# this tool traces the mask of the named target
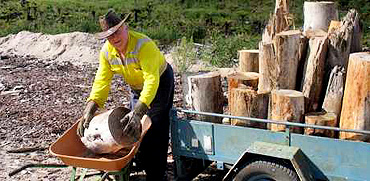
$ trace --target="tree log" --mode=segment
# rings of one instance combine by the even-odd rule
[[[259,67],[260,79],[258,83],[258,93],[266,93],[270,92],[275,89],[295,89],[296,85],[296,80],[299,60],[302,54],[302,50],[300,45],[302,40],[301,36],[301,32],[297,30],[292,30],[290,31],[286,31],[276,34],[273,46],[262,42],[259,46],[260,48]]]
[[[229,92],[234,88],[238,88],[239,84],[242,84],[250,88],[250,89],[257,90],[258,86],[258,84],[259,74],[254,72],[232,72],[234,73],[230,73],[227,77],[228,85],[228,92]]]
[[[231,90],[230,97],[230,111],[231,115],[236,116],[240,116],[265,119],[267,118],[267,114],[268,94],[257,94],[257,91],[246,88],[235,88]],[[232,125],[252,127],[261,128],[265,129],[267,124],[262,123],[244,120],[235,119],[231,119],[231,123]]]
[[[305,115],[305,123],[308,124],[322,126],[338,127],[337,121],[337,117],[334,113],[316,112],[312,112],[314,113],[309,113]],[[319,129],[309,128],[305,128],[305,134],[310,135],[321,136],[325,137],[329,137],[334,138],[335,136],[335,131],[331,130]]]
[[[271,16],[264,30],[262,37],[262,42],[267,43],[271,43],[273,40],[276,34],[285,31],[289,30],[289,24],[288,20],[291,19],[288,17],[289,11],[289,5],[287,1],[288,0],[277,0],[276,2],[274,14]]]
[[[303,123],[304,119],[304,97],[302,93],[294,90],[281,89],[279,90],[273,90],[271,93],[271,120],[284,121],[300,123]],[[270,126],[272,131],[285,131],[285,125],[270,124],[272,125]],[[290,130],[295,133],[303,133],[303,129],[299,127],[291,127]]]
[[[221,80],[220,73],[216,72],[211,72],[205,74],[197,75],[188,77],[189,89],[187,98],[189,103],[191,104],[192,109],[197,111],[217,113],[223,113],[223,107],[224,99],[222,91]],[[222,123],[222,118],[211,116],[199,116],[198,119],[205,121],[216,123]]]
[[[350,10],[341,22],[341,26],[332,33],[329,34],[328,56],[327,60],[328,64],[328,66],[331,70],[335,65],[343,66],[347,70],[348,60],[351,48],[354,29],[355,20],[357,16],[358,12],[354,10]]]
[[[274,48],[272,43],[265,43],[261,41],[259,44],[259,52],[260,50],[259,57],[259,74],[258,93],[261,94],[269,93],[275,86],[276,88],[277,70],[277,66],[276,68],[277,63],[276,61]]]
[[[305,3],[304,1],[304,31],[306,31],[310,29],[314,30],[317,29],[321,29],[325,31],[327,31],[331,20],[338,20],[338,11],[335,2],[310,2],[306,1]]]
[[[354,12],[352,13],[353,19],[353,35],[351,44],[350,53],[359,52],[363,51],[362,50],[362,36],[363,34],[360,23],[360,16],[358,12],[354,10],[350,10],[350,12]]]
[[[258,69],[259,64],[258,60],[259,56],[259,50],[240,50],[239,53],[239,70],[242,72],[257,72],[258,74],[259,67]]]
[[[302,85],[302,92],[306,98],[305,105],[305,112],[311,112],[318,111],[319,106],[320,94],[321,96],[324,74],[324,69],[327,52],[328,41],[327,37],[316,37],[309,40],[309,53],[304,70],[304,73]]]
[[[354,53],[350,55],[350,57],[348,69],[345,89],[340,120],[340,128],[349,129],[370,130],[370,52],[363,52],[361,53]],[[365,135],[356,133],[342,132],[341,131],[340,136],[341,139],[347,139],[365,141],[370,141],[370,135]]]
[[[297,69],[296,82],[295,90],[301,90],[301,86],[303,79],[304,74],[303,74],[306,61],[306,59],[308,51],[307,49],[309,40],[306,36],[302,36],[300,37],[299,52],[298,58],[299,60]]]
[[[344,89],[344,77],[345,75],[344,68],[337,66],[332,69],[327,87],[322,107],[322,109],[326,111],[327,112],[335,113],[339,122],[341,113],[340,115],[342,105],[342,101]]]

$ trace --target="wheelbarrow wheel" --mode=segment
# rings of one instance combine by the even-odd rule
[[[298,181],[298,177],[295,171],[290,168],[284,164],[278,163],[272,161],[260,160],[256,160],[258,161],[253,161],[240,170],[236,176],[235,175],[234,181],[288,181]]]

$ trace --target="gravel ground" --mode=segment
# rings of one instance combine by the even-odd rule
[[[52,164],[63,164],[58,158],[50,154],[48,150],[49,146],[80,117],[83,110],[85,101],[90,91],[90,87],[94,77],[96,69],[96,65],[89,64],[83,65],[75,65],[67,61],[59,62],[47,60],[41,60],[27,56],[23,57],[4,55],[0,55],[0,156],[0,161],[4,166],[0,168],[0,180],[68,180],[71,172],[71,168],[38,168],[26,169],[11,177],[7,176],[11,171],[27,164],[35,163]],[[120,78],[115,77],[112,83],[112,88],[105,109],[110,109],[117,105],[128,105],[128,87],[122,82]],[[192,180],[221,180],[222,176],[222,172],[216,171],[212,166]],[[181,107],[182,103],[182,94],[179,76],[176,76],[176,86],[174,104],[175,107]],[[173,180],[173,161],[170,153],[167,175],[169,180]],[[144,172],[136,172],[131,174],[130,180],[143,180]]]

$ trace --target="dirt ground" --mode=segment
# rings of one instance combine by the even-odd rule
[[[25,54],[17,55],[8,51],[1,51],[1,45],[3,49],[5,40],[0,38],[0,157],[0,161],[4,167],[0,167],[0,180],[69,180],[72,169],[70,167],[66,168],[32,168],[26,169],[11,177],[7,175],[16,169],[28,164],[63,164],[58,158],[50,154],[48,150],[49,146],[59,137],[80,117],[98,65],[91,63],[78,63],[64,60],[62,61],[45,57],[41,59],[34,55]],[[113,79],[110,95],[106,103],[105,109],[110,109],[118,105],[128,105],[128,88],[118,76]],[[222,174],[211,167],[203,173],[197,176],[194,180],[221,180]],[[176,73],[176,86],[174,102],[175,107],[182,107],[182,95],[180,77]],[[170,153],[169,155],[167,175],[169,180],[173,180],[173,161]],[[136,172],[131,174],[130,180],[143,180],[144,172]],[[92,177],[92,180],[97,179]]]

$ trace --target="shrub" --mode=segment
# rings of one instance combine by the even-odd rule
[[[192,38],[188,39],[185,37],[183,37],[179,43],[174,49],[174,50],[171,54],[174,61],[174,63],[177,68],[178,72],[182,73],[187,72],[196,61],[197,55],[195,48],[194,43]]]
[[[233,35],[226,37],[222,35],[218,34],[213,34],[211,38],[210,46],[206,46],[201,52],[201,59],[208,62],[217,67],[232,67],[238,63],[238,56],[237,54],[238,50],[247,49],[256,49],[259,41],[260,41],[260,36],[258,35],[253,36],[245,34],[241,34]]]

